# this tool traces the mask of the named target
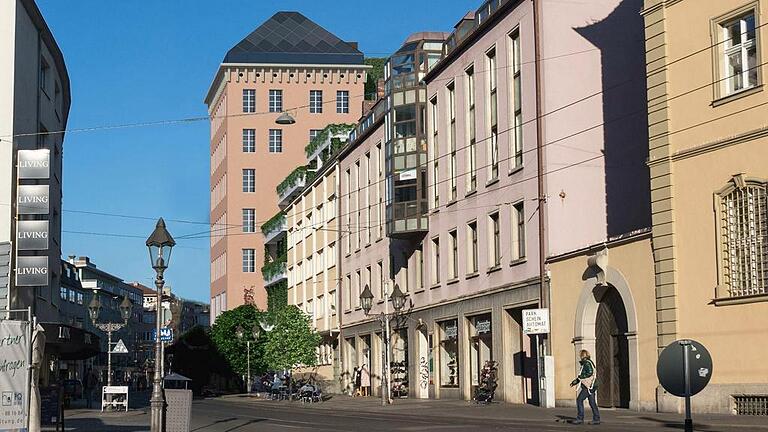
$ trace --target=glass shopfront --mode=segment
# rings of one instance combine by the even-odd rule
[[[492,328],[491,313],[469,317],[470,367],[471,375],[471,385],[474,387],[479,384],[482,369],[486,362],[493,359],[492,340]]]
[[[458,388],[459,380],[458,332],[458,321],[455,319],[439,323],[441,339],[439,349],[440,373],[440,386],[444,388]]]

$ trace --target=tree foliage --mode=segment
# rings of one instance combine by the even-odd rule
[[[247,373],[248,368],[247,341],[251,341],[250,359],[251,363],[251,373],[259,373],[267,370],[267,366],[263,361],[263,347],[266,341],[266,336],[262,336],[257,340],[253,341],[252,329],[261,320],[266,319],[266,313],[251,305],[243,305],[225,312],[218,316],[211,329],[211,338],[219,351],[228,362],[232,369],[242,375]],[[238,325],[244,329],[244,337],[241,339],[237,337],[236,333]]]
[[[241,374],[247,374],[247,340],[251,340],[250,360],[252,374],[259,374],[269,370],[285,370],[299,364],[313,366],[316,362],[316,349],[321,339],[318,333],[313,330],[310,318],[295,306],[290,305],[276,308],[268,312],[262,311],[253,306],[244,305],[219,315],[211,329],[211,338],[219,351],[228,362],[233,370]],[[268,328],[261,331],[258,339],[254,341],[251,329],[260,322],[266,323]],[[244,329],[244,336],[241,340],[236,334],[238,325]]]
[[[367,65],[373,66],[373,69],[369,70],[366,83],[365,84],[365,100],[375,100],[376,98],[377,81],[384,77],[384,66],[388,58],[366,58],[363,62]]]
[[[310,366],[314,366],[316,362],[316,349],[321,339],[319,334],[313,330],[310,317],[295,306],[291,305],[276,310],[270,314],[274,326],[263,347],[264,361],[271,370],[277,370],[288,369],[300,364]]]

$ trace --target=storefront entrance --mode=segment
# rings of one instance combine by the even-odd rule
[[[603,407],[613,407],[628,408],[630,396],[628,335],[627,315],[622,299],[617,290],[609,286],[599,302],[597,313],[595,329],[595,339],[596,351],[594,357],[598,370],[598,404]]]

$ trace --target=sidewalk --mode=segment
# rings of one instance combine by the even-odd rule
[[[496,403],[489,405],[478,405],[468,401],[409,399],[395,399],[392,405],[382,407],[380,398],[352,398],[342,395],[334,395],[331,399],[321,403],[303,404],[299,402],[275,401],[260,399],[243,395],[224,396],[224,399],[257,405],[264,404],[293,406],[296,410],[339,411],[348,411],[372,413],[395,413],[399,416],[411,416],[421,418],[441,418],[474,419],[498,422],[519,423],[540,423],[549,421],[563,423],[575,418],[575,409],[567,408],[555,408],[547,409],[534,406],[503,403]],[[683,415],[671,413],[639,412],[621,409],[603,409],[600,414],[605,424],[657,427],[676,429],[683,429]],[[695,414],[693,418],[696,430],[707,431],[768,431],[768,420],[764,417],[736,416],[709,414]],[[587,408],[587,418],[591,415]]]

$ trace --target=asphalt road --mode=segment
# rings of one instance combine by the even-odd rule
[[[482,432],[491,431],[535,431],[548,432],[581,431],[629,432],[683,431],[682,418],[677,414],[642,413],[623,410],[606,410],[602,412],[603,424],[598,426],[568,424],[567,420],[573,418],[574,410],[561,408],[549,409],[527,406],[504,404],[480,406],[463,401],[396,400],[394,405],[383,407],[374,399],[355,399],[339,396],[321,404],[307,405],[295,402],[259,400],[244,396],[232,396],[217,399],[197,400],[193,402],[190,432],[270,432],[303,431],[331,432],[458,431]],[[101,413],[97,410],[76,409],[69,412],[66,423],[66,432],[149,432],[148,406],[134,408],[127,413]],[[768,424],[764,418],[709,415],[699,415],[694,418],[696,431],[713,432],[768,432]]]
[[[668,418],[647,417],[616,412],[604,413],[604,423],[598,426],[584,425],[572,425],[567,422],[569,417],[559,412],[534,408],[525,411],[517,418],[504,418],[498,415],[505,406],[485,407],[468,405],[456,408],[447,407],[417,406],[402,410],[373,408],[369,405],[363,406],[333,404],[329,406],[315,406],[273,401],[241,401],[230,399],[217,399],[196,402],[193,407],[192,432],[309,431],[327,432],[454,431],[526,431],[557,432],[574,430],[583,431],[638,432],[683,430],[681,424]],[[754,425],[735,425],[715,424],[711,425],[700,425],[695,430],[709,432],[754,431]]]

